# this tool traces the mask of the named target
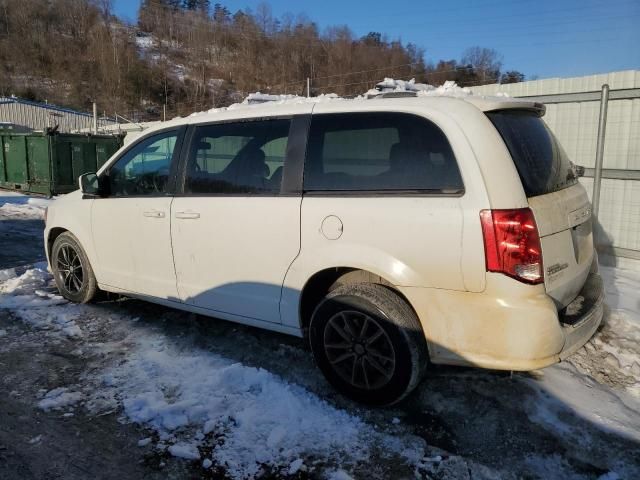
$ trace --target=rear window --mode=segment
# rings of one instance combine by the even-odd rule
[[[419,116],[400,113],[367,112],[313,115],[305,168],[304,185],[306,191],[425,191],[439,193],[459,193],[463,190],[462,179],[451,147],[444,133],[433,123]]]
[[[533,112],[508,110],[504,111],[488,112],[487,115],[502,137],[513,159],[523,185],[527,198],[554,192],[575,184],[577,179],[573,166],[559,142],[541,118]]]

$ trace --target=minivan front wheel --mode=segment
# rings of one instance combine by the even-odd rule
[[[344,285],[330,292],[316,308],[312,317],[309,330],[309,338],[315,361],[329,382],[340,392],[356,401],[373,405],[388,405],[398,402],[411,392],[419,382],[427,362],[427,352],[425,339],[417,317],[407,303],[388,287],[376,284],[362,283]]]
[[[50,262],[56,286],[63,297],[75,303],[87,303],[93,299],[97,290],[97,282],[87,256],[76,238],[70,232],[64,232],[55,239],[51,252]]]

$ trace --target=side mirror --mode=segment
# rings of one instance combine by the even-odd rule
[[[83,174],[79,178],[79,186],[82,193],[86,195],[99,195],[100,190],[99,185],[99,180],[98,176],[93,172]]]

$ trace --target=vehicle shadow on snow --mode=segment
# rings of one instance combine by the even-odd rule
[[[138,325],[158,330],[186,351],[196,347],[250,367],[263,368],[279,376],[288,382],[300,385],[337,407],[356,414],[368,422],[389,429],[399,428],[422,438],[430,445],[504,472],[523,472],[549,478],[549,467],[559,476],[577,475],[581,478],[596,478],[611,471],[618,464],[640,474],[640,443],[613,430],[607,431],[546,390],[542,381],[546,370],[524,373],[491,371],[472,368],[429,365],[424,380],[409,397],[396,406],[384,409],[366,408],[339,395],[330,387],[314,364],[306,340],[261,329],[180,311],[138,300],[128,299],[99,303],[106,309],[139,319]],[[264,291],[265,285],[257,285],[258,290]]]

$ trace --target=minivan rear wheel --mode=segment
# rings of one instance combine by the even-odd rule
[[[309,340],[315,361],[329,382],[344,395],[359,402],[379,406],[390,405],[401,400],[412,391],[421,379],[428,360],[425,338],[416,315],[406,302],[390,288],[376,284],[360,283],[343,285],[328,293],[316,308],[312,316],[309,329]]]
[[[55,240],[51,252],[50,262],[56,286],[63,297],[75,303],[88,303],[95,297],[97,290],[97,282],[87,256],[77,239],[69,232],[61,233]]]

